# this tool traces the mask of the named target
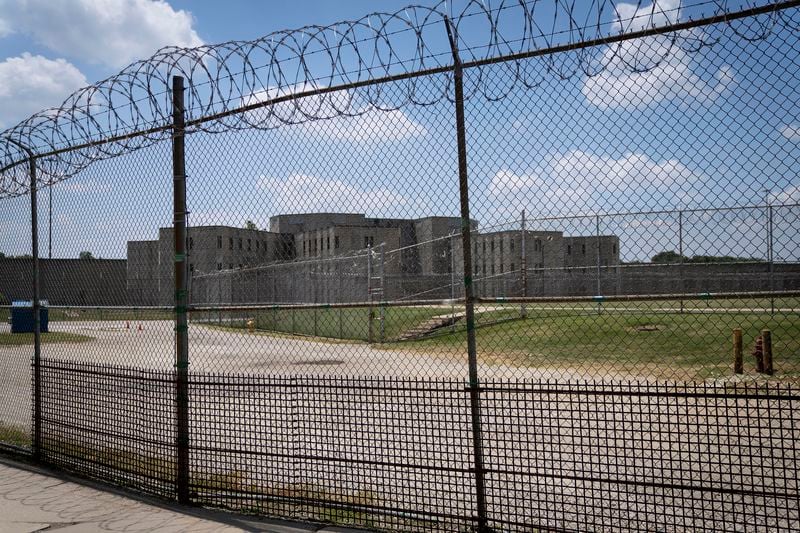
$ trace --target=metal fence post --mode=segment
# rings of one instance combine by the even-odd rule
[[[679,251],[679,267],[680,289],[681,294],[685,294],[686,290],[685,282],[683,242],[683,210],[679,210]],[[684,300],[680,299],[680,313],[684,314]]]
[[[41,336],[40,283],[38,229],[38,208],[36,174],[36,162],[33,154],[29,153],[29,165],[31,196],[31,218],[33,293],[33,300],[32,304],[34,333],[34,354],[33,358],[34,382],[34,409],[33,440],[33,452],[35,460],[42,460],[42,440],[41,371]]]
[[[450,278],[450,284],[451,292],[450,290],[451,302],[451,331],[455,333],[455,288],[456,284],[455,279],[456,274],[455,269],[456,264],[455,259],[455,233],[453,233],[450,242],[450,257],[451,261],[450,270],[451,273]]]
[[[767,190],[766,193],[766,199],[768,218],[768,250],[767,248],[768,256],[769,278],[770,289],[771,294],[775,290],[774,283],[774,256],[773,225],[773,207],[771,203],[770,196],[771,191]],[[775,311],[774,296],[771,296],[770,301],[770,308],[771,316],[774,317]]]
[[[478,527],[479,532],[489,531],[486,502],[485,473],[483,461],[483,449],[481,421],[480,388],[477,365],[477,351],[475,329],[474,298],[472,280],[472,260],[469,194],[463,86],[463,71],[458,50],[456,30],[446,16],[445,24],[453,57],[453,70],[458,156],[458,165],[464,274],[465,304],[469,375],[469,385],[473,446],[473,456],[475,475],[475,490]]]
[[[373,330],[374,311],[372,305],[373,298],[372,289],[372,247],[368,245],[367,252],[367,298],[369,303],[368,310],[368,342],[372,344],[374,335]]]
[[[600,217],[599,213],[596,217],[596,263],[597,261],[596,270],[597,279],[596,282],[596,294],[598,302],[598,310],[597,308],[598,315],[602,313],[602,296],[601,273],[601,247],[600,224]]]
[[[184,101],[184,78],[175,75],[172,80],[173,126],[173,216],[175,296],[176,381],[176,438],[177,460],[176,487],[178,502],[185,504],[190,503],[189,484],[189,430],[188,363],[187,279],[186,242],[186,183],[184,134],[185,130]]]
[[[380,280],[381,286],[380,290],[381,294],[379,312],[379,318],[380,322],[379,326],[380,336],[380,341],[382,344],[385,340],[385,311],[384,302],[386,301],[385,294],[385,243],[381,243],[380,248]]]
[[[32,423],[33,429],[32,444],[34,460],[41,460],[42,440],[41,423],[42,419],[41,404],[41,329],[40,286],[38,227],[38,207],[36,162],[34,152],[26,146],[10,137],[4,137],[7,141],[22,149],[28,157],[31,201],[31,248],[32,270],[32,300],[34,351],[32,360],[33,372],[33,419]]]
[[[522,297],[528,297],[527,257],[526,252],[526,212],[523,208],[521,215],[521,265],[522,287]],[[526,318],[527,312],[526,304],[523,302],[520,309],[521,318]]]

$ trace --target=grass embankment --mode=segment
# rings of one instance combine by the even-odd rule
[[[89,336],[64,332],[50,332],[41,334],[41,340],[42,344],[66,343],[81,343],[93,340],[94,338]],[[34,337],[33,333],[0,333],[0,346],[13,346],[34,345]]]
[[[337,339],[367,341],[369,337],[369,309],[364,308],[294,309],[276,308],[240,313],[231,318],[230,314],[211,312],[202,314],[194,313],[193,320],[215,325],[237,329],[246,329],[248,320],[253,320],[254,326],[258,331],[284,333]],[[420,307],[384,308],[384,320],[383,339],[395,339],[410,328],[435,316],[446,314],[450,311],[444,308]],[[379,341],[381,337],[380,310],[376,305],[373,309],[373,339]]]

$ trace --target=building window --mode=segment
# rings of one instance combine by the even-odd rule
[[[340,245],[339,236],[334,236],[334,245],[335,249],[338,249]]]
[[[329,234],[326,238],[326,246],[327,250],[330,250],[330,238]]]
[[[260,241],[257,241],[256,239],[256,249],[257,251],[260,250]]]
[[[191,236],[189,239],[189,248],[190,250],[193,249],[193,239]]]
[[[503,274],[504,272],[504,265],[502,262],[500,265],[500,273]]]
[[[247,250],[250,251],[251,251],[251,239],[248,239],[247,242]]]
[[[495,242],[493,239],[490,244],[490,249],[492,253],[494,253],[495,247]]]
[[[240,238],[238,238],[238,246],[239,250],[242,250],[243,248],[243,240],[240,236]]]
[[[476,264],[474,267],[474,274],[477,275],[478,275],[479,271],[479,266]]]
[[[234,240],[231,236],[229,239],[229,249],[232,250],[234,249]]]
[[[307,241],[303,240],[303,254],[305,257],[306,253],[306,242]]]
[[[222,236],[217,236],[217,247],[218,249],[222,249]]]
[[[372,247],[374,244],[374,237],[372,236],[365,236],[364,239],[364,247]]]
[[[567,255],[571,255],[571,245],[567,245]]]
[[[486,252],[486,243],[484,240],[482,243],[482,253],[485,254]],[[485,267],[484,269],[484,274],[485,272]]]
[[[482,266],[482,270],[483,276],[486,276],[486,267],[485,262]]]
[[[231,263],[229,263],[229,269],[233,269],[233,264]]]
[[[503,251],[504,245],[503,240],[501,239],[499,244],[500,248],[500,253],[502,254],[504,250]]]
[[[513,272],[515,271],[515,263],[512,262],[510,265],[510,271]]]
[[[586,253],[586,245],[584,244],[582,244],[582,255],[585,255]]]
[[[515,243],[513,239],[511,240],[510,241],[510,250],[512,253],[515,249]],[[512,269],[513,271],[513,268]]]
[[[268,250],[267,241],[262,241],[262,246],[264,253],[267,253]]]
[[[617,253],[616,244],[612,244],[612,254],[616,254]]]
[[[220,271],[222,270],[222,265],[223,267],[222,263],[217,263],[217,270]]]
[[[495,266],[493,263],[491,266],[491,274],[494,275],[495,273]]]

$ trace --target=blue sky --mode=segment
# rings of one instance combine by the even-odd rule
[[[799,157],[798,70],[793,61],[799,46],[796,33],[779,26],[766,41],[747,42],[720,27],[684,34],[679,48],[661,37],[583,52],[584,64],[598,64],[615,52],[606,69],[591,77],[578,70],[562,81],[557,74],[574,70],[577,53],[530,61],[518,65],[538,87],[524,89],[518,81],[510,84],[506,65],[467,72],[467,88],[479,87],[483,93],[469,98],[467,111],[473,215],[484,226],[516,226],[520,211],[526,208],[529,218],[589,215],[585,218],[539,221],[538,226],[574,234],[594,233],[594,214],[687,208],[760,206],[769,188],[771,204],[795,205],[800,199],[800,182],[795,174]],[[264,227],[270,215],[290,211],[363,211],[372,216],[414,217],[458,214],[452,108],[445,97],[431,107],[408,105],[391,112],[369,111],[366,90],[306,103],[329,113],[342,98],[352,98],[352,108],[364,112],[360,117],[319,121],[275,130],[191,136],[187,142],[191,216],[194,223],[240,225],[248,218]],[[59,102],[70,84],[101,79],[163,44],[188,45],[258,37],[277,30],[356,18],[375,10],[396,11],[404,2],[226,2],[224,11],[217,2],[120,2],[123,10],[84,12],[77,19],[68,2],[29,1],[27,11],[19,11],[19,2],[0,1],[0,75],[13,82],[0,91],[0,127],[7,127],[34,111]],[[158,227],[170,224],[169,147],[162,144],[131,155],[96,164],[55,188],[56,256],[72,257],[85,248],[105,257],[123,257],[127,239],[155,238]],[[693,215],[684,239],[688,253],[763,255],[764,209],[757,208],[729,215]],[[664,249],[677,249],[676,215],[605,216],[602,231],[621,235],[624,260],[645,259]],[[0,237],[0,250],[15,253],[26,250],[24,199],[0,203],[0,222],[12,230]],[[776,255],[787,260],[800,256],[796,244],[797,208],[786,207],[776,223]],[[429,98],[447,96],[448,78],[442,76],[420,82],[416,91]],[[462,28],[463,45],[480,43],[488,33],[479,20],[469,19]],[[408,84],[387,85],[380,101],[394,101],[408,94]],[[447,50],[442,27],[425,34],[432,50]],[[649,72],[633,73],[621,60],[653,61]],[[659,0],[664,12],[676,13],[677,0]],[[694,38],[718,44],[695,51],[690,48]],[[617,1],[620,12],[636,15],[636,6]],[[284,117],[297,110],[290,105],[271,110]],[[552,11],[540,10],[543,27],[552,22]],[[487,101],[510,87],[509,94],[497,102]],[[651,13],[652,4],[641,2],[640,13]],[[503,20],[500,26],[513,29],[515,21]],[[683,20],[693,13],[687,8],[678,15]],[[447,6],[457,11],[468,3]],[[262,111],[253,118],[266,122]]]

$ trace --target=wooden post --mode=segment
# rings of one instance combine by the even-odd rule
[[[762,331],[763,353],[762,359],[763,361],[763,373],[767,375],[773,375],[774,371],[773,366],[773,358],[771,336],[771,330],[766,329]]]
[[[763,338],[760,334],[756,339],[754,349],[752,355],[754,356],[756,365],[756,370],[759,374],[764,372],[763,359]]]
[[[735,328],[733,331],[734,353],[734,374],[743,374],[743,351],[742,328]]]

